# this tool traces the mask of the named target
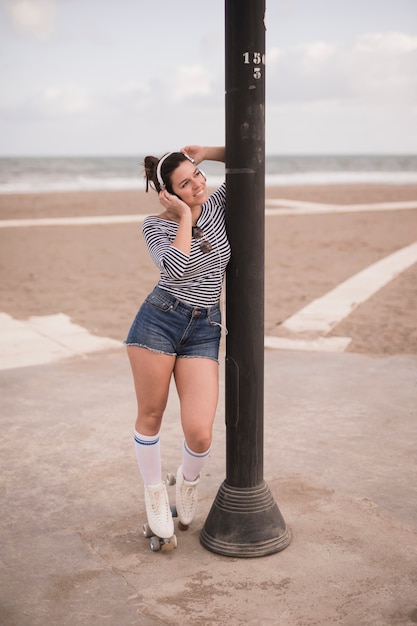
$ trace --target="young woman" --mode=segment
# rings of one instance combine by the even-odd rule
[[[225,161],[225,150],[221,147],[186,146],[182,151],[165,154],[162,158],[146,157],[144,162],[146,181],[158,194],[163,209],[158,215],[147,217],[143,223],[142,231],[151,256],[160,271],[160,281],[141,306],[125,341],[134,379],[138,408],[135,430],[135,448],[138,465],[144,483],[146,511],[150,528],[160,538],[170,538],[174,531],[166,486],[161,477],[161,465],[159,432],[168,397],[170,381],[173,374],[179,398],[184,438],[181,463],[176,475],[176,505],[180,522],[186,526],[193,520],[197,503],[197,487],[203,466],[209,455],[212,441],[212,428],[218,400],[218,356],[221,328],[220,297],[225,270],[230,257],[230,248],[225,229],[225,183],[208,198],[205,175],[197,166],[204,160]]]

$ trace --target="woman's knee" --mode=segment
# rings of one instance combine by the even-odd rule
[[[137,417],[135,426],[137,430],[143,434],[148,435],[153,435],[158,433],[161,427],[164,409],[159,407],[151,408],[153,407],[149,407],[145,410],[139,409]]]
[[[204,453],[211,447],[212,441],[212,433],[211,429],[208,431],[197,431],[185,434],[185,438],[188,448],[194,452],[198,454]]]

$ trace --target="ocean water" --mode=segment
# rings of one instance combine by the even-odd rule
[[[0,193],[20,193],[89,190],[144,189],[142,157],[119,157],[44,157],[0,158]],[[417,183],[417,155],[330,155],[282,156],[267,156],[265,166],[267,186],[280,185],[331,184],[344,183],[378,183],[401,184]],[[210,186],[218,186],[224,180],[224,166],[218,163],[206,162],[202,165]]]

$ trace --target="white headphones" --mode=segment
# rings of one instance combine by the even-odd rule
[[[161,167],[166,158],[167,158],[172,154],[174,153],[170,152],[169,152],[160,159],[157,166],[156,174],[157,178],[161,191],[165,189],[167,187],[166,186],[162,178],[161,171]]]
[[[161,168],[163,163],[169,156],[173,154],[173,152],[169,152],[160,159],[157,166],[156,174],[157,178],[161,191],[167,188],[163,180],[161,172]],[[185,153],[182,153],[190,162],[194,164],[195,162],[194,160]],[[206,181],[207,179],[203,171],[201,169],[200,171],[203,176]]]

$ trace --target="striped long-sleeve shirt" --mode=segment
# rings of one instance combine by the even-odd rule
[[[149,216],[145,218],[142,228],[143,235],[151,256],[160,271],[159,287],[166,290],[180,300],[196,307],[209,307],[219,302],[225,270],[230,257],[230,246],[226,235],[225,218],[225,207],[226,189],[224,184],[208,198],[207,202],[202,205],[202,211],[196,225],[200,228],[204,236],[203,240],[192,237],[190,256],[184,253],[172,245],[178,231],[178,223],[155,216]],[[202,252],[201,247],[201,241],[211,242],[211,252]]]

